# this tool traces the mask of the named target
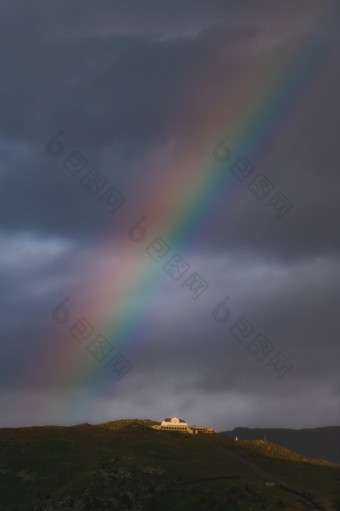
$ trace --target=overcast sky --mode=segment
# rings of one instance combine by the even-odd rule
[[[156,420],[174,416],[223,431],[238,426],[304,428],[339,424],[340,248],[339,213],[340,174],[339,113],[339,3],[331,0],[267,1],[178,0],[26,1],[0,0],[1,95],[0,138],[0,426],[93,423],[122,418],[150,418]],[[66,309],[57,306],[67,296]],[[140,228],[134,223],[144,217]]]

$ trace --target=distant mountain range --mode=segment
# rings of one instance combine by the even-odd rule
[[[334,426],[330,427],[325,427],[297,430],[293,429],[269,428],[252,428],[238,427],[231,431],[220,432],[233,439],[237,436],[239,440],[255,440],[266,439],[266,440],[282,446],[299,453],[308,458],[320,458],[335,463],[340,463],[340,426]]]

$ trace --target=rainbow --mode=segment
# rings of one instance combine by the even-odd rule
[[[145,188],[143,199],[145,205],[138,217],[144,216],[145,240],[135,244],[127,237],[122,243],[120,266],[111,273],[103,272],[95,260],[92,268],[91,283],[100,283],[100,291],[94,300],[94,288],[85,281],[82,289],[76,292],[90,297],[87,310],[78,313],[95,326],[97,334],[102,334],[115,346],[115,352],[121,352],[135,364],[138,350],[142,350],[143,342],[157,320],[158,311],[163,307],[157,298],[163,287],[171,284],[171,278],[160,278],[162,262],[155,263],[144,251],[156,237],[161,236],[171,247],[170,256],[177,252],[190,263],[205,233],[209,232],[222,242],[227,234],[225,225],[233,221],[243,222],[247,214],[246,202],[253,200],[229,170],[232,164],[244,156],[255,165],[257,171],[275,166],[275,158],[282,158],[293,141],[303,132],[310,108],[315,100],[322,77],[322,69],[328,66],[332,56],[322,39],[322,33],[331,24],[335,2],[326,3],[319,10],[309,33],[299,39],[262,51],[260,58],[251,57],[242,66],[236,63],[237,71],[232,79],[221,61],[203,66],[205,77],[193,92],[185,112],[171,125],[172,143],[166,163],[161,155],[152,157],[155,177],[158,168],[162,168],[161,176]],[[66,337],[66,329],[55,327],[46,347],[46,351],[41,358],[47,366],[53,367],[48,376],[56,390],[71,383],[79,387],[93,384],[98,394],[105,392],[111,394],[117,385],[104,368],[104,361],[100,364],[69,339],[60,342],[60,332]],[[231,157],[224,163],[217,162],[212,155],[216,143],[228,136],[227,144]],[[211,90],[214,97],[201,115],[201,121],[197,124],[197,112],[200,98],[211,96]],[[222,226],[216,218],[222,203],[228,205],[228,216]],[[108,240],[103,253],[117,253],[117,242]],[[134,306],[134,298],[143,293],[149,297],[142,306]],[[70,411],[76,407],[86,411],[87,401],[85,396],[83,402],[70,403]],[[129,196],[127,205],[140,202],[140,192]],[[221,297],[212,297],[212,305]],[[38,383],[43,387],[43,377]]]

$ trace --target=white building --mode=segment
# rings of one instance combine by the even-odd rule
[[[213,428],[209,428],[200,426],[190,426],[182,419],[176,417],[171,418],[167,418],[162,421],[160,425],[155,425],[151,427],[158,430],[165,430],[185,432],[192,434],[197,434],[198,432],[207,433],[214,433]]]
[[[160,429],[164,430],[168,430],[183,431],[188,432],[188,427],[187,423],[183,420],[176,417],[172,417],[174,418],[168,418],[164,419],[161,423]]]

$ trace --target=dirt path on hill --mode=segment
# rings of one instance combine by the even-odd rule
[[[306,500],[310,504],[320,511],[325,511],[325,509],[319,504],[315,502],[303,494],[295,490],[282,481],[252,464],[240,457],[235,455],[226,449],[222,447],[214,445],[207,440],[202,438],[201,440],[212,447],[234,459],[251,469],[253,471],[264,477],[268,480],[273,482],[277,485],[284,490],[294,494]]]

